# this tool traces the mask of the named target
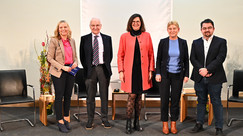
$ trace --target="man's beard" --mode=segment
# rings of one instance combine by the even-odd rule
[[[206,32],[204,36],[207,37],[211,37],[213,35],[208,32]]]

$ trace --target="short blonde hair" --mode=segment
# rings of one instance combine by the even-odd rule
[[[66,23],[68,27],[69,31],[67,37],[69,39],[71,39],[71,36],[72,32],[69,26],[69,24],[64,20],[60,20],[62,21],[59,21],[54,32],[54,36],[53,37],[58,39],[62,39],[61,38],[59,31],[59,25],[62,23]]]
[[[172,25],[174,25],[179,28],[179,25],[177,21],[169,21],[167,25],[167,28],[171,26]]]

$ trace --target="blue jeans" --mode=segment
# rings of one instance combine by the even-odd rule
[[[197,109],[197,122],[203,124],[204,124],[204,120],[205,116],[206,106],[208,99],[208,94],[210,94],[210,98],[213,105],[214,116],[215,120],[215,127],[218,128],[223,128],[223,107],[221,101],[221,94],[222,84],[212,84],[208,83],[208,79],[207,78],[203,78],[199,83],[195,83],[194,87],[196,91],[196,95],[198,96],[197,102],[198,100]]]

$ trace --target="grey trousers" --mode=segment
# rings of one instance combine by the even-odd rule
[[[95,109],[95,99],[97,91],[97,82],[99,85],[99,90],[101,102],[101,115],[102,121],[107,121],[108,115],[108,88],[110,81],[110,77],[106,75],[106,70],[105,65],[99,65],[97,66],[93,66],[92,69],[91,76],[87,78],[85,82],[86,86],[87,94],[87,107],[88,119],[89,121],[93,121]]]

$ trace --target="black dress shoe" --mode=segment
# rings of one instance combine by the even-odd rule
[[[107,121],[102,121],[102,126],[103,124],[104,128],[111,128],[111,126],[109,122]]]
[[[65,125],[58,122],[57,125],[59,129],[60,132],[67,133],[69,132]]]
[[[218,135],[223,136],[223,132],[221,128],[216,128],[216,135]]]
[[[69,125],[69,122],[64,119],[63,118],[64,124],[68,130],[72,130],[71,129]]]
[[[199,123],[196,123],[196,124],[192,130],[192,132],[197,133],[195,132],[199,132],[203,130],[203,125]]]
[[[86,125],[86,130],[90,130],[93,129],[93,121],[88,120],[87,124]]]

